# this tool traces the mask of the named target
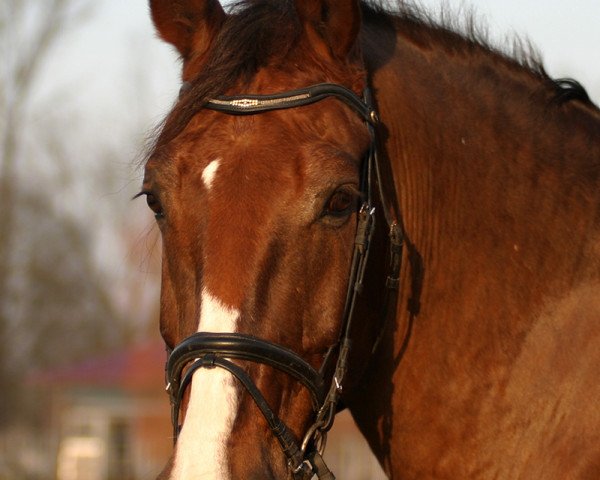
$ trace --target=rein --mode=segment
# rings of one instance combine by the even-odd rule
[[[337,98],[352,108],[366,123],[371,139],[368,155],[363,162],[360,188],[365,200],[359,210],[352,260],[341,329],[338,342],[329,348],[319,372],[293,351],[284,347],[252,336],[239,333],[220,333],[198,332],[185,339],[173,349],[168,358],[166,368],[167,389],[171,398],[174,435],[176,440],[180,429],[179,416],[182,399],[195,371],[201,368],[222,368],[234,375],[248,391],[263,414],[269,427],[279,442],[294,480],[306,480],[315,475],[322,480],[336,480],[322,458],[327,433],[332,426],[343,387],[352,342],[350,335],[357,299],[363,288],[363,280],[368,260],[372,237],[375,229],[375,208],[373,204],[373,181],[377,183],[379,196],[389,230],[390,254],[386,296],[398,288],[403,236],[393,204],[389,203],[382,184],[375,129],[379,121],[368,88],[362,99],[352,91],[340,85],[325,83],[272,95],[221,96],[207,101],[205,108],[232,115],[251,115],[269,111],[299,107],[315,103],[330,97]],[[293,377],[308,389],[311,396],[314,418],[300,445],[283,421],[275,414],[248,374],[230,359],[246,360],[268,365]],[[324,375],[330,370],[330,363],[337,350],[338,354],[331,382],[327,386]],[[374,351],[381,338],[381,333],[375,341]]]

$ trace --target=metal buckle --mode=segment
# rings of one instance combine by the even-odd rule
[[[310,473],[314,472],[313,467],[309,460],[304,458],[303,462],[298,465],[294,470],[292,466],[290,466],[290,469],[294,475],[296,475],[302,471],[306,467],[304,466],[308,467],[308,470],[304,470],[308,473]]]
[[[355,239],[355,244],[362,253],[367,249],[374,227],[374,218],[375,208],[365,202],[361,207],[358,214],[358,220],[357,231]]]
[[[321,455],[323,455],[327,441],[327,429],[330,428],[332,418],[328,418],[327,420],[321,420],[314,423],[307,431],[301,445],[301,451],[304,457],[306,455],[308,444],[312,441],[317,452]]]

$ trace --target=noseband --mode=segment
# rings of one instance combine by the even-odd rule
[[[322,458],[327,433],[333,423],[345,376],[351,344],[350,332],[358,296],[361,292],[375,223],[375,209],[373,205],[373,182],[376,181],[385,218],[389,228],[390,250],[389,275],[386,282],[389,292],[398,288],[402,243],[402,230],[395,218],[393,205],[388,202],[382,185],[375,130],[378,120],[367,88],[363,100],[350,90],[340,85],[324,83],[302,89],[269,95],[222,96],[208,101],[205,108],[233,115],[250,115],[270,111],[304,106],[329,98],[339,99],[352,108],[366,123],[371,139],[368,156],[364,159],[361,178],[361,191],[364,201],[359,210],[353,255],[340,335],[337,343],[330,348],[321,367],[318,371],[290,349],[246,334],[197,332],[184,340],[169,354],[166,367],[167,389],[171,398],[173,424],[176,439],[180,429],[179,418],[182,399],[195,371],[201,368],[222,368],[234,375],[247,390],[264,416],[270,429],[280,443],[294,480],[310,479],[315,473],[319,479],[335,480]],[[245,370],[230,360],[246,360],[270,366],[291,376],[307,388],[310,393],[313,410],[313,422],[299,445],[288,428],[272,409]],[[324,376],[333,370],[332,380],[327,384]],[[334,369],[331,364],[336,352],[337,358]]]

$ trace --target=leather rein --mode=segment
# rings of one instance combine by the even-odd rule
[[[360,187],[364,202],[359,209],[352,261],[340,335],[337,343],[329,349],[318,372],[291,349],[243,333],[222,333],[198,332],[185,339],[170,352],[166,366],[166,388],[170,396],[175,441],[180,430],[179,416],[182,399],[195,371],[201,368],[223,368],[235,376],[251,395],[281,447],[294,480],[306,480],[315,475],[322,480],[335,480],[334,476],[324,462],[322,456],[325,446],[327,433],[332,426],[342,391],[351,345],[350,333],[358,296],[361,292],[375,223],[375,208],[373,204],[373,184],[377,183],[379,196],[389,230],[390,254],[386,296],[398,288],[403,237],[403,233],[394,213],[394,205],[388,203],[381,180],[375,128],[379,121],[368,88],[362,99],[352,91],[340,85],[324,83],[305,88],[272,95],[221,96],[207,101],[205,108],[232,115],[250,115],[270,111],[305,106],[331,97],[339,99],[352,108],[366,123],[371,139],[368,155],[363,161]],[[313,411],[313,420],[300,445],[286,425],[271,408],[246,371],[230,360],[246,360],[270,366],[291,376],[307,388],[310,393]],[[324,376],[332,370],[332,361],[337,351],[337,357],[331,381],[327,384]],[[379,343],[381,332],[373,348]]]

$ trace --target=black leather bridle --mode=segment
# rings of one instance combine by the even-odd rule
[[[332,97],[341,100],[362,117],[368,128],[371,140],[368,154],[362,166],[361,189],[364,201],[359,209],[353,255],[341,329],[338,342],[330,348],[321,367],[318,371],[290,349],[246,334],[198,332],[185,339],[171,351],[166,364],[167,390],[171,397],[173,425],[176,439],[180,429],[179,416],[182,399],[195,371],[201,368],[221,368],[227,370],[239,380],[257,404],[286,456],[289,469],[295,480],[309,479],[316,474],[319,479],[331,480],[335,479],[322,458],[327,432],[332,426],[345,377],[351,345],[350,333],[358,296],[361,291],[375,225],[375,208],[373,202],[373,184],[377,183],[380,200],[389,231],[390,250],[389,273],[386,284],[389,292],[398,288],[403,236],[394,205],[388,203],[382,182],[375,128],[379,120],[367,88],[362,99],[352,91],[341,85],[322,83],[307,88],[270,95],[221,96],[207,101],[205,108],[233,115],[245,115],[304,106]],[[282,420],[278,418],[245,370],[231,360],[244,360],[268,365],[289,375],[306,387],[310,393],[313,410],[313,422],[299,444]],[[327,384],[324,377],[333,370],[332,380]],[[337,360],[332,370],[332,362],[337,352]]]

